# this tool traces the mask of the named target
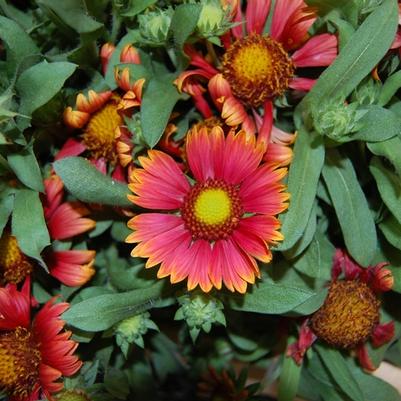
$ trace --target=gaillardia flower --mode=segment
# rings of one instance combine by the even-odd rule
[[[132,256],[149,258],[146,264],[147,268],[160,264],[158,278],[169,276],[173,284],[188,278],[187,286],[190,291],[199,285],[205,293],[215,287],[220,290],[222,283],[230,290],[245,293],[248,283],[252,284],[260,274],[255,258],[266,263],[273,258],[269,246],[284,238],[278,231],[280,223],[276,216],[287,208],[288,193],[284,192],[286,187],[280,182],[287,172],[287,168],[279,168],[271,164],[260,164],[264,153],[263,145],[257,145],[255,136],[247,136],[242,130],[236,133],[232,130],[225,136],[221,127],[217,126],[210,130],[206,128],[194,129],[188,133],[186,140],[187,161],[194,180],[190,182],[172,158],[163,152],[150,150],[147,157],[139,157],[142,167],[132,171],[130,188],[135,195],[127,195],[134,204],[157,212],[136,215],[128,223],[128,227],[135,231],[126,238],[127,243],[140,243],[132,250]]]
[[[124,116],[131,116],[135,107],[141,105],[142,88],[144,84],[144,79],[133,80],[128,66],[121,69],[116,67],[114,73],[117,89],[97,93],[93,90],[89,90],[86,97],[82,92],[76,96],[76,110],[68,106],[64,113],[64,122],[68,127],[81,131],[79,138],[70,138],[56,156],[56,160],[69,156],[75,156],[85,152],[99,170],[106,173],[108,165],[113,168],[113,177],[120,180],[125,180],[124,168],[130,163],[133,145],[131,139],[132,135],[125,125]],[[120,62],[128,64],[140,64],[139,54],[135,48],[127,44],[120,53]],[[115,50],[113,45],[106,43],[100,51],[103,72],[106,73],[109,61]]]
[[[297,363],[301,363],[303,357],[306,351],[317,338],[336,348],[355,350],[361,365],[368,370],[372,370],[376,368],[371,361],[365,343],[370,339],[374,347],[378,347],[390,341],[394,335],[394,322],[380,324],[380,300],[378,296],[381,292],[391,290],[393,283],[393,278],[390,270],[383,268],[387,263],[380,263],[375,266],[369,266],[366,270],[355,263],[346,252],[339,249],[335,252],[332,274],[332,279],[325,302],[312,316],[303,323],[298,341],[289,347],[288,355],[292,356]],[[339,275],[344,272],[344,280],[338,280]]]
[[[59,391],[63,388],[63,384],[58,380],[63,376],[71,376],[80,369],[82,363],[73,354],[79,343],[70,340],[71,332],[63,330],[64,323],[59,317],[68,307],[67,303],[54,303],[54,299],[47,302],[31,321],[30,281],[26,280],[20,293],[14,284],[9,284],[4,288],[0,288],[0,387],[9,397],[13,401],[33,401],[42,398],[52,399],[52,393]]]
[[[204,56],[191,45],[185,47],[186,53],[190,59],[190,65],[196,68],[182,72],[176,81],[178,89],[187,93],[193,97],[196,106],[207,119],[212,113],[204,97],[204,93],[207,89],[211,97],[226,123],[231,126],[242,124],[242,128],[249,133],[258,132],[265,140],[271,132],[260,132],[261,128],[245,110],[251,110],[254,115],[260,113],[259,106],[265,109],[264,118],[271,118],[265,110],[271,108],[271,102],[290,88],[305,91],[310,90],[316,80],[298,76],[304,67],[324,67],[330,65],[337,55],[337,39],[335,35],[324,33],[310,37],[308,31],[317,18],[313,8],[308,7],[303,0],[276,0],[272,10],[270,0],[251,0],[247,1],[244,19],[241,8],[241,1],[229,1],[234,9],[232,21],[238,23],[220,38],[225,49],[222,55],[219,49],[211,51],[209,46],[207,56]],[[264,34],[264,27],[271,13],[270,33]]]

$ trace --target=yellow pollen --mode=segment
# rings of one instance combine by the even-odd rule
[[[189,192],[185,197],[183,206],[181,210],[181,215],[185,223],[185,227],[190,231],[193,239],[204,239],[210,241],[214,241],[228,238],[237,226],[243,213],[242,203],[238,193],[239,189],[226,183],[222,180],[212,179],[205,180],[207,181],[197,183]]]
[[[123,120],[118,111],[118,99],[116,96],[97,112],[93,114],[85,129],[83,136],[83,141],[90,152],[92,157],[96,159],[103,157],[114,165],[117,161],[117,153],[115,148],[116,144],[115,135],[116,128],[123,124]]]
[[[24,254],[19,250],[17,239],[5,231],[4,232],[0,239],[0,282],[11,283],[18,284],[28,275],[32,272],[33,266]]]
[[[334,347],[343,348],[351,348],[368,339],[379,320],[379,310],[380,302],[374,293],[365,283],[354,280],[336,281],[331,284],[327,297],[322,307],[312,316],[311,323],[311,327],[316,335]]]
[[[231,203],[230,199],[228,195],[224,190],[218,188],[216,189],[209,189],[202,192],[196,200],[194,206],[195,217],[196,216],[198,220],[206,224],[212,225],[224,223],[229,217],[231,213]]]
[[[0,388],[5,390],[11,396],[18,398],[25,398],[30,394],[34,386],[38,382],[39,376],[39,366],[41,359],[41,355],[37,345],[34,341],[30,332],[26,328],[18,327],[15,330],[0,334]]]
[[[294,74],[294,66],[288,54],[284,49],[281,44],[268,36],[264,36],[253,34],[236,41],[227,51],[223,57],[223,63],[222,70],[224,78],[228,80],[234,95],[253,107],[261,106],[268,98],[281,95],[288,88],[290,81]]]

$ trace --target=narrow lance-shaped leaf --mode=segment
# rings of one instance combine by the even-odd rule
[[[336,149],[329,149],[326,154],[326,162],[323,168],[323,176],[335,209],[336,213],[343,235],[346,246],[352,257],[361,265],[366,266],[370,263],[373,258],[376,251],[377,243],[377,237],[374,219],[368,205],[367,201],[359,183],[352,164],[350,160],[342,157]]]
[[[312,132],[308,132],[302,128],[299,131],[298,137],[294,147],[294,157],[289,171],[288,184],[288,191],[291,195],[290,203],[288,211],[280,217],[283,219],[282,232],[284,236],[284,240],[282,244],[278,246],[278,250],[286,250],[291,248],[303,234],[307,226],[316,195],[317,187],[324,159],[324,154],[323,137]]]
[[[132,206],[132,203],[128,201],[127,196],[130,192],[127,186],[101,173],[88,161],[80,157],[69,157],[56,161],[53,165],[56,172],[62,179],[67,189],[78,199],[84,202],[104,204],[116,206],[127,207]]]
[[[99,331],[107,329],[116,323],[128,317],[142,312],[152,307],[156,301],[161,298],[163,283],[159,282],[150,287],[143,289],[139,289],[128,292],[116,294],[109,294],[97,296],[87,299],[72,306],[68,311],[63,314],[63,318],[71,325],[80,329],[88,331]]]

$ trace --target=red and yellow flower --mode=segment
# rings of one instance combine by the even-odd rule
[[[88,208],[79,202],[63,202],[64,194],[63,183],[58,175],[53,175],[44,181],[45,189],[45,193],[42,199],[45,218],[51,239],[56,240],[64,240],[69,239],[93,229],[97,225],[95,221],[86,217],[90,212]],[[93,266],[96,252],[92,250],[53,250],[48,252],[45,259],[48,265],[50,274],[66,285],[71,286],[80,286],[86,283],[95,274],[95,270]]]
[[[289,347],[287,355],[292,356],[295,361],[300,364],[307,349],[318,339],[322,340],[335,348],[354,350],[362,366],[368,370],[376,369],[369,356],[366,344],[369,339],[374,347],[379,347],[393,339],[395,329],[394,322],[380,323],[380,302],[379,295],[383,292],[391,290],[394,281],[391,271],[385,268],[388,263],[380,263],[365,269],[356,264],[345,251],[337,249],[334,258],[331,281],[328,294],[324,303],[310,318],[306,319],[302,325],[298,341]],[[344,279],[339,281],[339,276],[344,273]]]
[[[160,151],[148,150],[148,157],[140,157],[139,162],[143,166],[132,171],[129,187],[134,194],[128,196],[133,203],[144,208],[155,210],[155,212],[139,214],[128,221],[128,227],[135,231],[126,238],[127,243],[138,243],[132,251],[131,256],[148,258],[146,268],[160,264],[158,278],[169,276],[172,284],[186,279],[189,291],[198,286],[206,293],[214,287],[221,289],[223,283],[231,291],[245,292],[248,283],[253,284],[260,274],[256,259],[266,263],[273,258],[269,246],[283,239],[279,231],[280,223],[276,216],[287,208],[289,195],[281,181],[288,170],[269,163],[261,163],[265,147],[256,143],[255,136],[248,136],[242,131],[236,132],[232,130],[225,136],[222,128],[218,126],[211,129],[196,127],[188,133],[186,140],[186,158],[194,180],[192,185],[172,157]]]
[[[211,117],[213,113],[204,96],[204,91],[208,91],[226,124],[233,126],[241,125],[248,134],[257,133],[259,142],[280,144],[280,138],[272,128],[273,116],[271,103],[274,98],[281,95],[289,88],[304,91],[310,90],[316,79],[303,78],[296,75],[305,67],[324,67],[330,65],[337,55],[337,37],[327,33],[310,37],[308,31],[317,18],[313,8],[307,7],[303,0],[277,0],[272,11],[270,0],[249,0],[243,17],[240,1],[230,1],[233,10],[233,22],[239,23],[221,38],[224,48],[222,56],[218,57],[215,52],[209,52],[206,58],[189,44],[185,49],[190,61],[190,65],[197,68],[183,72],[176,81],[178,89],[191,95],[197,107],[206,119]],[[271,28],[268,35],[263,34],[268,15],[272,13]],[[258,109],[261,105],[264,111],[261,120]],[[276,147],[275,151],[281,150],[288,153],[288,149]],[[247,109],[251,109],[252,115],[247,114]],[[279,154],[279,160],[287,157]]]
[[[85,152],[99,170],[105,173],[108,165],[113,167],[113,177],[120,180],[126,180],[124,169],[132,159],[131,154],[133,147],[132,134],[125,125],[123,116],[131,116],[135,108],[141,105],[142,90],[144,83],[144,79],[132,80],[132,75],[128,67],[121,68],[116,67],[114,73],[117,89],[97,93],[93,90],[89,90],[87,96],[82,93],[77,94],[75,111],[71,106],[66,108],[64,114],[64,121],[67,126],[80,132],[79,138],[69,138],[56,156],[56,160],[69,156],[75,156]],[[130,45],[126,45],[121,52],[119,60],[123,63],[140,64],[140,56],[136,49]],[[113,44],[107,43],[101,48],[100,56],[104,75],[107,70],[109,61],[115,50]]]
[[[35,401],[41,398],[52,400],[52,394],[61,390],[64,386],[60,380],[63,376],[71,376],[79,370],[82,364],[74,353],[79,344],[70,339],[72,333],[63,330],[64,322],[59,316],[70,306],[66,303],[55,303],[55,297],[47,302],[38,312],[32,320],[31,315],[30,283],[28,279],[20,292],[13,283],[0,290],[0,387],[8,396],[10,401]]]

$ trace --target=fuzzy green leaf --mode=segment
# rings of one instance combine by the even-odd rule
[[[354,378],[347,364],[339,351],[334,349],[317,345],[315,348],[317,351],[324,364],[332,376],[334,380],[347,395],[354,401],[364,401],[365,399],[361,389],[357,382]]]
[[[359,183],[352,164],[350,160],[342,157],[336,149],[329,149],[326,154],[326,162],[322,172],[326,184],[344,237],[344,240],[348,250],[354,259],[361,265],[366,266],[370,263],[376,251],[377,243],[377,237],[374,220],[369,208],[367,201]]]
[[[35,156],[33,152],[32,148],[28,148],[16,153],[10,154],[7,159],[10,166],[20,181],[26,185],[27,187],[40,192],[44,192],[43,180],[39,166]]]
[[[171,21],[170,29],[173,35],[174,41],[178,49],[182,49],[188,37],[192,34],[195,29],[201,12],[202,6],[201,4],[181,4],[176,8]]]
[[[324,154],[323,137],[315,133],[311,133],[301,128],[299,131],[298,137],[294,147],[294,157],[289,171],[288,182],[288,191],[291,195],[290,205],[288,211],[282,215],[283,224],[282,231],[284,239],[283,243],[278,246],[278,250],[288,250],[297,242],[304,232],[307,226],[316,195],[318,182],[324,159]]]
[[[378,101],[378,104],[382,106],[386,105],[391,99],[395,94],[400,87],[401,87],[401,71],[398,71],[386,79],[381,89]]]
[[[337,58],[322,74],[312,89],[304,99],[302,103],[310,103],[312,107],[318,108],[323,100],[335,98],[344,99],[373,68],[378,63],[388,50],[394,38],[398,23],[398,8],[397,1],[393,0],[384,0],[382,4],[366,18],[362,24],[352,36],[342,50]]]
[[[43,212],[43,208],[38,193],[29,189],[21,189],[16,192],[12,217],[12,233],[16,236],[20,248],[23,253],[35,259],[46,269],[46,266],[40,254],[44,248],[50,244],[50,239]]]
[[[257,286],[253,286],[252,291],[244,295],[231,295],[229,298],[229,302],[232,309],[249,312],[253,312],[267,314],[280,314],[288,312],[292,310],[296,307],[315,295],[315,292],[301,288],[279,285],[272,282],[262,282]]]
[[[385,167],[381,161],[378,157],[373,157],[370,164],[370,170],[373,175],[375,179],[381,196],[383,201],[400,224],[401,222],[401,178]]]
[[[169,75],[162,79],[151,79],[148,85],[144,91],[141,107],[141,125],[144,139],[151,148],[155,146],[161,137],[168,122],[172,111],[180,96],[176,88],[173,84],[173,77]]]
[[[92,297],[76,304],[63,314],[63,318],[71,325],[80,329],[88,331],[99,331],[107,329],[116,323],[124,319],[147,310],[151,308],[157,300],[161,298],[163,283],[159,282],[150,287],[143,289],[134,290],[129,292],[114,294],[109,294]]]
[[[33,41],[23,29],[15,22],[0,15],[0,37],[7,48],[7,69],[10,75],[14,75],[17,66],[26,58],[33,55],[39,55],[40,51]]]
[[[126,17],[133,17],[137,15],[143,11],[148,7],[151,6],[157,2],[157,0],[136,0],[134,4],[130,4],[130,8],[127,9],[122,15]]]
[[[388,216],[386,219],[379,224],[379,227],[390,244],[397,248],[397,249],[401,250],[401,224],[396,220],[394,216]]]
[[[25,115],[31,116],[34,111],[45,104],[59,92],[63,86],[65,81],[73,74],[77,66],[74,64],[66,62],[59,62],[49,63],[44,61],[31,67],[23,72],[17,81],[16,88],[21,99],[19,113]],[[25,129],[29,123],[24,120]]]
[[[399,175],[401,176],[401,138],[397,136],[392,138],[385,141],[373,143],[368,143],[367,145],[370,151],[374,154],[378,156],[382,156],[388,159],[393,165]]]
[[[299,384],[302,366],[297,365],[294,360],[290,357],[284,356],[279,382],[278,391],[278,401],[293,401],[297,393],[298,388]]]
[[[53,165],[56,172],[62,179],[67,189],[78,199],[84,202],[104,204],[115,206],[128,207],[133,205],[126,197],[130,192],[127,186],[98,171],[90,162],[83,158],[79,157],[69,157],[56,161]]]

